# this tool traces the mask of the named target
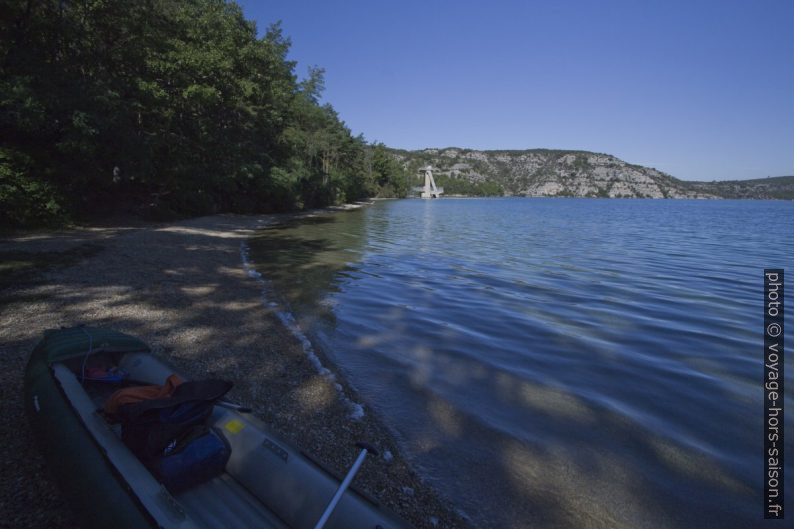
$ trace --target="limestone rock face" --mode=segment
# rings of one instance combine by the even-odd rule
[[[422,166],[433,165],[434,174],[476,182],[492,181],[501,185],[506,195],[533,196],[625,197],[646,198],[718,198],[706,188],[693,186],[655,169],[631,164],[607,154],[589,152],[540,149],[517,151],[483,151],[455,148],[409,151],[392,149],[392,153],[412,172]]]

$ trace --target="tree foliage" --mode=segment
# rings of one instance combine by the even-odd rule
[[[446,195],[485,196],[504,196],[504,191],[502,187],[499,183],[489,180],[476,182],[468,180],[464,178],[455,178],[444,175],[437,175],[434,179],[438,187],[443,187]]]
[[[186,215],[224,211],[261,212],[320,206],[377,195],[381,190],[378,147],[369,146],[362,137],[354,137],[331,106],[320,104],[324,71],[315,67],[300,81],[288,56],[290,42],[276,23],[260,39],[255,24],[245,19],[238,4],[221,0],[73,0],[0,0],[0,221],[5,225],[29,225],[60,221],[67,216],[103,214],[115,211]]]
[[[409,188],[408,174],[405,168],[394,157],[387,149],[385,145],[381,143],[377,143],[372,150],[372,175],[374,187],[379,190],[378,193],[380,197],[395,197],[402,198],[407,195]]]

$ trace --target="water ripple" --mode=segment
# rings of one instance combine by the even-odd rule
[[[791,268],[794,251],[794,209],[788,202],[498,199],[383,202],[364,210],[337,214],[323,221],[264,230],[251,246],[259,269],[308,328],[304,330],[336,361],[393,431],[427,478],[451,497],[480,527],[751,527],[758,519],[757,493],[761,477],[759,358],[762,322],[760,296],[763,268]],[[778,230],[767,230],[766,219],[774,218]]]

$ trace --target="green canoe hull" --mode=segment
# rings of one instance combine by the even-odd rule
[[[48,331],[32,353],[26,368],[24,380],[24,398],[27,415],[44,457],[72,510],[84,528],[106,528],[113,527],[134,529],[157,527],[155,522],[142,507],[122,477],[118,475],[63,394],[51,368],[52,363],[85,353],[89,348],[89,342],[97,338],[94,348],[103,346],[107,350],[146,350],[146,345],[129,336],[100,329],[77,328],[59,331]]]
[[[99,393],[93,397],[79,378],[91,353],[104,352],[135,380],[149,385],[164,380],[173,372],[172,367],[154,357],[146,344],[130,336],[104,329],[78,327],[48,332],[32,353],[25,374],[25,403],[31,424],[46,460],[83,528],[135,528],[162,527],[189,529],[223,527],[277,529],[313,527],[339,486],[339,481],[304,454],[276,437],[261,420],[228,406],[214,406],[208,423],[223,435],[231,449],[231,455],[221,475],[175,495],[171,494],[130,451],[107,421],[96,413],[96,405],[107,397]],[[327,529],[406,529],[408,525],[381,506],[349,488],[342,496],[328,521]]]

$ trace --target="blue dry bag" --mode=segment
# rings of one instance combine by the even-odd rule
[[[222,473],[231,453],[231,449],[223,434],[216,429],[200,425],[187,432],[183,438],[175,441],[167,446],[162,457],[150,463],[150,469],[160,482],[173,492],[181,491],[208,480]]]

